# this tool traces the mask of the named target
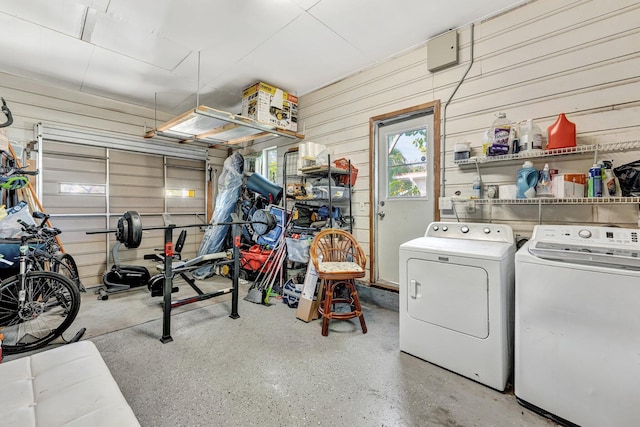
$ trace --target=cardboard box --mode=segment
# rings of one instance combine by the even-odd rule
[[[298,97],[288,93],[283,90],[262,82],[258,82],[243,91],[241,115],[251,118],[259,122],[274,125],[280,128],[292,131],[297,133],[298,109]]]
[[[321,295],[322,289],[318,289],[318,275],[312,262],[309,261],[306,274],[296,313],[296,317],[301,320],[308,322],[319,317],[318,309],[319,307],[319,300],[318,295]]]
[[[585,197],[586,179],[586,174],[560,174],[554,176],[552,182],[552,189],[554,197],[563,198],[581,198]]]

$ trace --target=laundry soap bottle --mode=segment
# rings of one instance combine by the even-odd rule
[[[518,151],[520,152],[532,150],[541,150],[543,146],[544,137],[541,128],[535,124],[532,119],[528,119],[520,128],[519,144]]]
[[[537,197],[552,197],[553,195],[551,187],[551,178],[550,174],[549,165],[545,164],[543,169],[539,173],[539,177],[538,182],[536,188],[536,193]]]
[[[548,128],[548,135],[547,150],[571,147],[576,147],[576,125],[567,119],[564,113],[561,113],[558,117],[555,123]]]
[[[517,193],[516,197],[521,199],[526,198],[536,198],[536,186],[538,182],[538,178],[539,174],[538,170],[534,168],[531,161],[525,161],[522,168],[517,173],[517,182],[516,180]]]
[[[497,117],[492,126],[492,133],[493,141],[488,151],[488,155],[493,156],[509,154],[509,146],[511,131],[511,123],[507,118],[505,113],[499,112]]]

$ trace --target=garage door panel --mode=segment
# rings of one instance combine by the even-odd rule
[[[163,169],[161,165],[158,167],[146,167],[133,164],[117,164],[111,163],[110,168],[111,178],[119,175],[122,176],[132,177],[133,179],[144,178],[163,178]]]
[[[151,198],[147,199],[138,197],[122,198],[123,197],[112,200],[110,207],[111,213],[117,214],[132,210],[140,213],[155,212],[162,212],[164,208],[164,203],[162,200],[152,199]]]
[[[202,208],[203,204],[204,204],[202,199],[169,199],[167,202],[167,209],[169,212],[184,213],[193,213],[198,212],[203,213]]]
[[[66,250],[73,255],[79,265],[81,277],[85,286],[95,286],[101,284],[102,274],[112,266],[111,248],[115,242],[115,233],[86,235],[86,230],[116,229],[118,219],[125,211],[134,210],[142,214],[143,226],[164,226],[161,214],[166,211],[178,214],[185,212],[191,215],[174,215],[174,221],[189,224],[199,222],[193,213],[205,211],[205,198],[206,190],[204,161],[183,160],[111,149],[107,150],[95,147],[80,148],[74,144],[62,144],[45,141],[43,160],[43,201],[46,212],[56,215],[56,226],[66,231],[60,236]],[[147,265],[155,272],[155,263],[142,260],[145,254],[153,253],[165,243],[163,230],[144,231],[140,247],[135,249],[122,248],[119,254],[122,264]],[[108,171],[109,188],[104,189],[104,194],[60,194],[59,183],[94,185],[106,185]],[[195,254],[203,234],[189,228],[185,253]],[[176,198],[166,198],[165,183],[167,188],[194,189],[196,197]],[[95,217],[77,216],[83,213],[100,215]],[[75,185],[72,191],[83,191],[82,186]],[[179,230],[174,231],[174,240],[178,238]],[[110,215],[107,228],[107,207]],[[158,215],[148,216],[150,212]]]
[[[203,162],[185,159],[182,159],[170,157],[166,161],[167,166],[177,166],[191,168],[198,168],[204,170]]]
[[[63,212],[57,211],[54,213],[92,214],[105,212],[106,206],[106,202],[104,198],[83,196],[79,195],[58,195],[54,197],[48,197],[45,193],[44,197],[46,201],[45,208],[47,213],[53,214],[52,208],[56,209],[61,208],[65,210]]]
[[[70,154],[70,152],[77,156],[85,156],[102,158],[106,158],[106,149],[101,147],[90,146],[82,144],[77,144],[59,143],[51,141],[46,141],[46,145],[45,149],[47,155],[58,153],[64,155]]]
[[[164,160],[162,156],[157,155],[157,156],[132,152],[116,150],[110,150],[109,152],[110,164],[115,165],[120,164],[151,168],[158,169],[163,167]]]
[[[47,174],[56,172],[70,173],[81,172],[85,171],[99,173],[104,177],[106,172],[106,164],[104,159],[90,159],[78,157],[69,157],[45,155],[43,160],[47,166],[46,172]]]
[[[156,188],[164,188],[164,179],[161,177],[139,177],[128,175],[110,175],[110,185],[144,185],[145,187]]]
[[[133,185],[114,185],[110,186],[110,196],[118,198],[121,197],[127,198],[128,197],[136,197],[145,196],[145,198],[163,198],[164,194],[162,187],[152,187],[137,185]]]

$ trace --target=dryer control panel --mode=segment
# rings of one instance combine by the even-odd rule
[[[460,239],[499,242],[514,244],[515,240],[514,234],[510,226],[501,224],[473,223],[445,222],[433,222],[428,227],[425,233],[425,237],[455,238]]]
[[[614,267],[640,269],[640,244],[638,240],[640,230],[611,227],[577,226],[543,225],[537,225],[534,230],[529,249],[532,254],[540,258],[579,263],[594,263]]]

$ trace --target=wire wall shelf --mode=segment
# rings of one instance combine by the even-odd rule
[[[544,198],[522,199],[452,199],[456,203],[466,203],[473,202],[479,205],[598,205],[621,204],[640,204],[640,197],[611,197],[577,198],[561,198],[548,197]]]
[[[467,159],[454,160],[454,164],[461,166],[471,166],[488,164],[502,162],[514,161],[524,159],[552,157],[575,154],[624,151],[640,149],[640,140],[629,141],[588,145],[580,145],[572,147],[548,150],[535,150],[497,156],[478,156]]]

